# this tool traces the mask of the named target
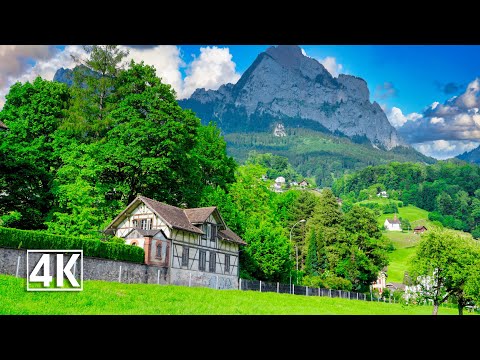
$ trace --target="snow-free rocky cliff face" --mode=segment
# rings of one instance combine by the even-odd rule
[[[342,74],[336,79],[317,60],[303,55],[299,46],[281,45],[276,47],[271,47],[259,55],[253,63],[245,72],[236,84],[224,84],[217,90],[197,89],[189,99],[178,101],[182,107],[192,109],[206,123],[213,119],[225,133],[240,131],[272,131],[276,124],[281,123],[288,127],[305,127],[345,135],[355,140],[369,141],[374,145],[389,150],[400,145],[408,146],[389,122],[384,112],[376,102],[371,103],[366,82],[361,78]]]

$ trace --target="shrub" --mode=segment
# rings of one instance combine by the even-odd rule
[[[76,250],[83,249],[84,256],[103,258],[107,259],[128,261],[140,263],[144,263],[144,251],[141,247],[120,244],[112,242],[107,242],[91,239],[69,237],[65,236],[48,234],[40,231],[22,230],[10,228],[4,228],[0,227],[0,247],[20,248],[29,249],[49,249]]]

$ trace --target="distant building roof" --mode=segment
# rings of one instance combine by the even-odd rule
[[[276,178],[275,181],[277,183],[285,183],[285,178],[281,176],[280,176]]]
[[[9,128],[1,121],[0,122],[0,127],[1,129],[5,129],[5,130]]]
[[[417,226],[413,229],[416,230],[420,230],[424,229],[427,230],[427,228],[425,226],[421,225],[422,226]]]
[[[388,219],[388,218],[385,220],[391,224],[400,224],[400,221],[397,219]]]
[[[387,289],[388,288],[393,288],[395,290],[405,290],[405,286],[403,283],[391,282],[390,282],[386,284]]]

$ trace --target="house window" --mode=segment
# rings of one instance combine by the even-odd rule
[[[210,239],[211,237],[211,225],[212,224],[208,223],[206,225],[206,235],[207,239]]]
[[[213,224],[211,226],[211,236],[210,240],[213,241],[215,241],[217,236],[217,226]]]
[[[216,253],[212,251],[210,252],[209,267],[209,271],[211,272],[215,272],[216,270]]]
[[[230,271],[230,256],[229,254],[225,254],[225,273],[229,273]]]
[[[138,226],[138,219],[137,221],[136,219],[132,221],[133,227],[133,228],[137,228]]]
[[[205,271],[206,267],[206,251],[204,250],[200,250],[199,255],[199,270],[201,271]]]
[[[132,241],[131,244],[133,246],[138,246],[138,243],[136,241]]]
[[[185,246],[183,246],[182,257],[182,266],[188,266],[189,258],[189,247]]]
[[[162,257],[162,249],[163,245],[161,241],[160,240],[157,244],[156,249],[156,258],[160,259],[161,261]]]
[[[151,228],[151,219],[149,218],[147,219],[142,219],[141,222],[141,228],[144,230],[150,230]]]

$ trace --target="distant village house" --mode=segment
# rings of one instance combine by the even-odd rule
[[[423,226],[418,226],[414,228],[414,233],[417,234],[425,232],[427,229],[426,227],[422,225]]]
[[[372,289],[377,289],[381,295],[386,286],[387,270],[386,268],[383,268],[380,272],[378,276],[376,281],[372,284]]]
[[[304,188],[309,186],[309,184],[307,180],[305,179],[304,179],[299,183],[299,187],[300,186]]]
[[[377,193],[377,197],[389,198],[388,197],[388,195],[386,191],[379,191],[381,192]]]
[[[244,240],[228,228],[216,206],[200,208],[184,209],[173,206],[142,196],[137,196],[108,226],[105,232],[125,239],[127,244],[142,247],[145,251],[145,263],[159,267],[163,282],[182,285],[190,283],[202,286],[231,289],[238,289],[239,247],[246,244]]]
[[[400,222],[397,218],[396,214],[395,214],[393,219],[391,219],[387,218],[384,223],[384,228],[389,231],[402,231]]]

